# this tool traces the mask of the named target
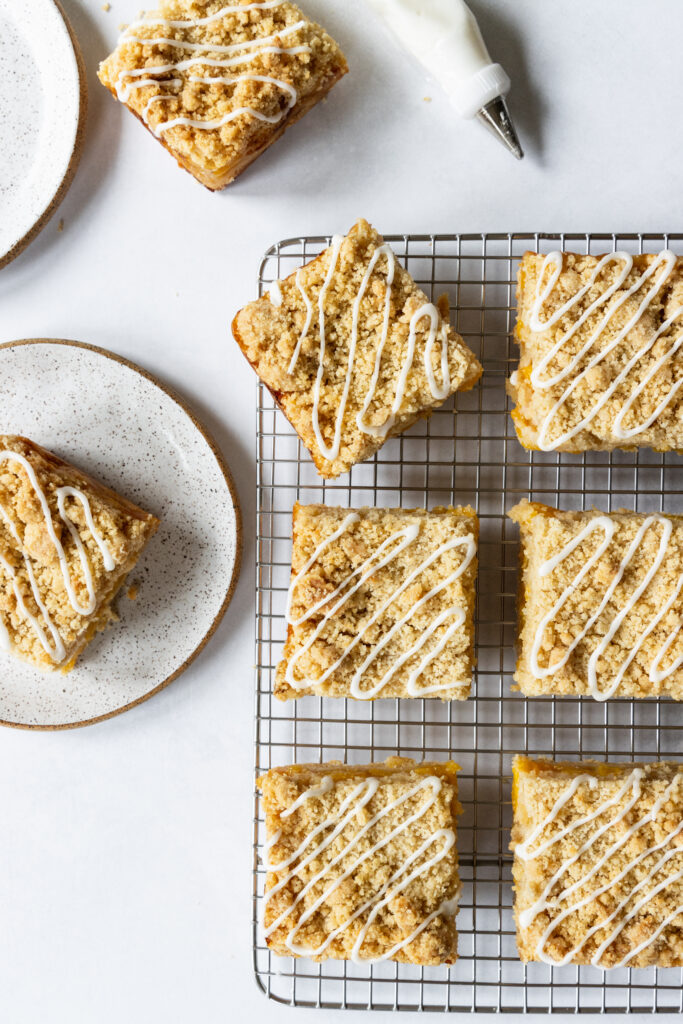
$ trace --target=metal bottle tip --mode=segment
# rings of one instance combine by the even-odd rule
[[[498,138],[517,159],[522,159],[524,154],[521,147],[504,98],[500,95],[484,106],[477,114],[478,118],[494,136]]]

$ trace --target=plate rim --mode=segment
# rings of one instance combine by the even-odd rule
[[[84,60],[77,37],[59,0],[48,0],[56,10],[66,29],[74,56],[79,87],[78,118],[71,156],[66,168],[63,178],[43,211],[30,227],[12,246],[8,251],[0,255],[0,271],[24,251],[47,224],[64,198],[72,183],[84,149],[85,132],[88,104],[87,75]]]
[[[15,722],[0,718],[0,726],[28,731],[51,732],[75,729],[99,723],[118,716],[145,702],[166,688],[187,669],[203,650],[216,631],[232,599],[240,574],[243,551],[243,524],[238,492],[232,473],[217,443],[190,406],[175,389],[164,383],[153,374],[127,358],[96,345],[69,339],[45,338],[30,338],[0,343],[0,351],[32,345],[56,345],[84,349],[112,360],[132,370],[156,386],[177,404],[188,417],[207,443],[225,480],[232,501],[235,514],[235,557],[230,580],[223,601],[210,626],[194,649],[178,668],[147,693],[112,711],[79,721],[56,724],[42,724]]]

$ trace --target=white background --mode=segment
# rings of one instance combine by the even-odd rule
[[[81,44],[88,69],[90,100],[85,150],[74,184],[56,217],[22,256],[0,272],[0,341],[41,336],[72,338],[104,346],[140,363],[182,392],[216,436],[235,474],[244,512],[245,546],[242,577],[224,622],[199,660],[165,692],[123,716],[84,730],[47,734],[0,730],[0,1016],[10,1023],[215,1024],[229,1020],[327,1020],[333,1015],[267,1004],[251,977],[250,931],[252,776],[254,449],[254,381],[228,331],[233,313],[254,294],[259,255],[273,240],[298,234],[344,231],[362,214],[385,233],[532,230],[681,230],[681,125],[683,4],[678,0],[514,0],[471,0],[491,50],[513,78],[510,106],[527,155],[520,165],[476,124],[460,122],[432,84],[399,51],[359,0],[302,0],[305,11],[325,24],[347,53],[351,72],[332,94],[221,195],[205,191],[108,95],[95,78],[95,67],[113,45],[119,24],[134,17],[142,0],[114,0],[107,14],[100,0],[63,0]]]

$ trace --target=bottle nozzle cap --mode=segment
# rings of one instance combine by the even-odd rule
[[[451,90],[451,100],[462,117],[473,118],[488,104],[496,98],[506,95],[510,88],[510,79],[500,64],[492,63],[482,68],[458,85],[457,89]]]

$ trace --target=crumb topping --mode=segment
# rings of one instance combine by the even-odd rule
[[[106,623],[114,616],[108,605],[159,522],[154,518],[26,439],[12,436],[0,436],[0,640],[5,649],[41,668],[55,668],[73,661],[75,654],[90,635],[92,622]]]
[[[382,765],[347,767],[337,764],[272,769],[260,780],[266,817],[268,872],[266,883],[264,924],[267,944],[278,954],[354,960],[363,963],[389,959],[425,965],[456,962],[457,948],[455,917],[460,888],[456,845],[457,785],[454,764],[423,764],[395,758]]]
[[[162,0],[159,12],[149,12],[125,30],[113,54],[100,66],[99,79],[187,164],[199,166],[204,173],[219,176],[265,146],[275,130],[298,107],[306,108],[312,99],[324,93],[348,70],[342,52],[324,30],[305,17],[296,5],[280,0],[256,3],[243,0]]]
[[[515,913],[520,954],[524,960],[541,960],[553,964],[590,964],[601,967],[683,966],[683,767],[673,764],[624,765],[564,764],[516,758],[516,806],[511,847],[514,851]]]
[[[482,373],[481,366],[459,336],[395,258],[389,247],[367,221],[359,220],[346,237],[337,236],[328,250],[277,284],[277,289],[238,312],[232,332],[259,376],[269,387],[312,455],[320,474],[334,478],[374,453],[386,440],[442,404],[449,395],[472,387]]]
[[[668,251],[634,257],[616,251],[601,258],[570,253],[526,254],[519,267],[517,339],[520,345],[520,365],[508,387],[517,404],[513,414],[520,441],[527,446],[544,450],[580,451],[647,446],[660,450],[683,450],[682,405],[683,359],[683,261]]]
[[[276,674],[275,695],[283,699],[312,694],[369,700],[378,697],[438,697],[442,699],[465,699],[470,693],[473,659],[473,623],[478,521],[472,509],[410,510],[363,509],[357,510],[296,504],[293,515],[292,579],[287,610],[288,636]]]
[[[521,526],[523,551],[521,621],[519,659],[515,679],[524,693],[589,694],[602,701],[612,696],[668,696],[683,700],[683,552],[683,519],[656,514],[648,516],[634,513],[566,512],[524,501],[509,513]]]

